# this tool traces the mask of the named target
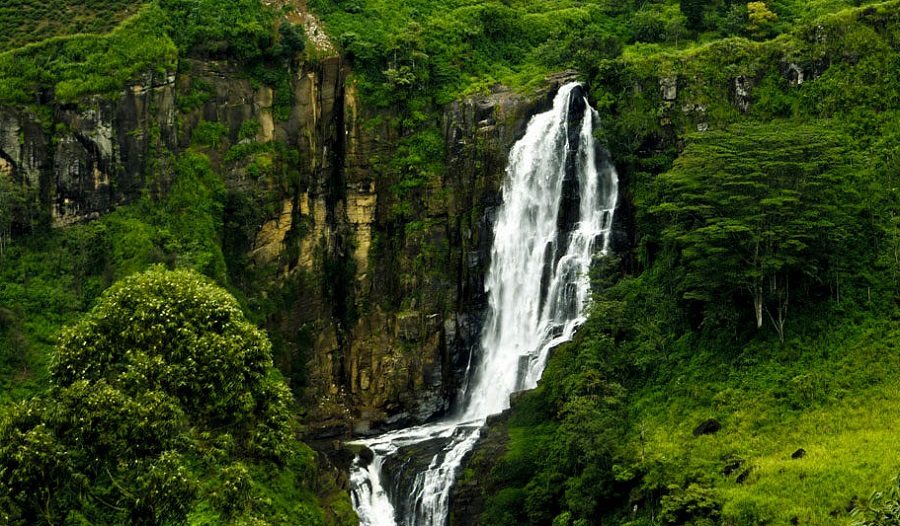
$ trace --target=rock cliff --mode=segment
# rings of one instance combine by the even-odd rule
[[[77,105],[54,104],[51,92],[40,93],[39,98],[45,103],[23,108],[0,108],[0,171],[17,183],[39,190],[42,204],[51,217],[54,226],[63,226],[95,217],[133,199],[146,186],[147,160],[151,147],[175,148],[176,118],[174,102],[174,74],[146,76],[113,99],[97,96],[84,99]]]
[[[492,94],[459,100],[443,108],[440,126],[445,154],[444,170],[399,198],[396,169],[387,162],[404,136],[395,123],[397,109],[368,107],[361,102],[346,65],[335,55],[296,67],[276,89],[250,79],[238,66],[224,61],[184,60],[177,71],[148,75],[115,95],[83,98],[76,104],[61,104],[45,89],[31,107],[0,108],[0,175],[32,190],[55,228],[88,221],[145,196],[163,197],[172,182],[172,162],[187,149],[206,155],[228,189],[224,242],[231,283],[249,296],[282,298],[278,308],[262,314],[276,346],[276,361],[296,389],[312,439],[372,432],[387,427],[423,421],[448,409],[478,338],[485,301],[483,282],[491,243],[491,224],[510,146],[522,134],[530,115],[548,106],[557,87],[573,75],[550,78],[544,88],[526,96],[497,87]],[[222,137],[203,138],[210,128]]]

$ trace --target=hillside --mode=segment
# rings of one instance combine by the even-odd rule
[[[116,0],[112,1],[88,0],[68,0],[50,3],[31,0],[10,0],[0,7],[0,53],[11,49],[57,36],[108,32],[125,19],[135,14],[147,2],[135,0]]]
[[[0,473],[0,514],[15,523],[116,522],[134,505],[134,516],[160,523],[296,522],[351,524],[345,474],[351,455],[338,440],[439,417],[455,403],[488,301],[483,287],[507,154],[531,117],[565,81],[580,79],[603,120],[600,134],[621,176],[614,256],[597,263],[594,301],[576,340],[555,350],[539,389],[517,397],[513,410],[498,419],[460,474],[451,523],[470,524],[894,524],[897,473],[900,86],[900,3],[774,0],[770,2],[315,0],[267,4],[256,0],[158,0],[153,2],[8,2],[0,7],[0,436],[41,445],[38,457]],[[255,397],[279,399],[291,388],[290,418],[279,413],[279,433],[299,434],[321,452],[282,437],[259,447],[245,427],[224,434],[162,382],[145,395],[159,396],[165,430],[153,438],[173,454],[141,453],[140,461],[186,470],[191,483],[172,486],[176,502],[149,520],[119,479],[151,484],[127,466],[133,437],[121,438],[103,471],[61,460],[77,449],[65,418],[73,410],[97,418],[105,404],[128,409],[111,419],[129,420],[144,395],[128,390],[133,377],[111,374],[93,399],[55,369],[64,327],[82,327],[129,276],[190,268],[234,296],[251,325],[265,329],[276,367]],[[53,494],[43,475],[14,479],[31,461],[68,484],[51,507],[27,497]],[[232,483],[241,509],[210,497]]]
[[[892,524],[899,464],[896,455],[896,273],[892,254],[897,243],[895,170],[897,94],[891,65],[896,58],[897,3],[888,3],[831,14],[763,43],[734,38],[680,51],[659,53],[633,50],[592,70],[592,89],[604,120],[604,132],[634,205],[634,251],[623,253],[598,276],[592,315],[574,342],[556,351],[540,388],[518,400],[506,423],[499,423],[492,444],[475,455],[463,483],[487,489],[481,524],[601,523],[642,524]]]

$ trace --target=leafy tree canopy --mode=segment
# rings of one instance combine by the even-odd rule
[[[64,331],[51,367],[51,387],[45,395],[13,406],[0,423],[0,514],[10,524],[61,524],[67,521],[96,524],[180,524],[203,517],[204,524],[302,517],[303,524],[323,524],[320,510],[310,505],[311,496],[304,489],[313,473],[310,450],[296,440],[288,406],[291,395],[273,368],[268,338],[245,319],[234,297],[191,270],[168,271],[158,267],[118,282],[103,295],[94,309],[80,322]],[[280,500],[268,497],[272,491],[285,495]]]
[[[845,243],[859,234],[862,227],[855,219],[861,204],[856,190],[858,171],[852,155],[846,150],[847,138],[829,128],[796,126],[785,129],[761,125],[744,125],[695,137],[675,163],[671,171],[659,177],[656,187],[658,193],[648,211],[659,220],[663,253],[675,256],[679,262],[677,282],[684,299],[701,301],[706,307],[705,317],[713,319],[718,305],[746,304],[752,307],[758,329],[768,318],[782,338],[789,302],[807,295],[824,280],[837,279]]]

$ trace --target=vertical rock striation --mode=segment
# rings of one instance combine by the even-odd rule
[[[373,109],[361,103],[343,60],[335,55],[291,70],[288,94],[250,81],[238,66],[225,61],[187,60],[177,72],[149,74],[114,96],[85,97],[76,104],[56,103],[51,89],[38,94],[39,103],[28,107],[0,107],[0,176],[32,189],[55,228],[88,221],[145,196],[162,197],[170,187],[173,161],[189,147],[207,155],[231,194],[252,203],[259,220],[245,227],[253,233],[238,244],[250,266],[271,269],[269,283],[246,283],[234,276],[235,287],[275,294],[289,284],[297,289],[288,306],[266,319],[267,328],[283,343],[275,359],[283,371],[303,370],[294,383],[309,412],[305,415],[311,439],[367,432],[426,420],[446,410],[458,389],[473,345],[477,343],[486,302],[483,282],[491,244],[491,228],[509,148],[522,135],[529,116],[550,106],[553,93],[571,74],[549,79],[546,88],[526,97],[499,88],[489,95],[460,100],[445,107],[440,127],[446,149],[446,169],[417,190],[411,217],[398,218],[389,159],[401,138],[389,122],[397,116],[395,109]],[[236,146],[274,143],[297,153],[289,170],[297,174],[290,184],[252,174],[248,162],[228,156]],[[200,147],[191,138],[203,122],[220,124],[226,132],[221,147]],[[409,224],[426,226],[415,231]]]

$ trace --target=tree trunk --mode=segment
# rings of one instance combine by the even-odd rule
[[[780,286],[776,274],[770,278],[770,282],[772,290],[772,294],[776,300],[775,311],[774,316],[770,309],[766,307],[766,311],[771,321],[779,336],[780,343],[784,343],[784,330],[789,300],[789,282],[786,276]]]
[[[754,299],[753,297],[754,305],[754,311],[756,319],[756,323],[757,329],[761,329],[763,324],[763,287],[758,283],[754,285]]]

